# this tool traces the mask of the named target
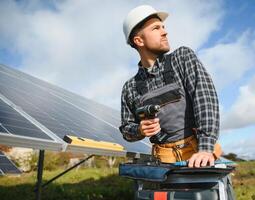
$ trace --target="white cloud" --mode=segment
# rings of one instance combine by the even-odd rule
[[[225,113],[222,117],[222,129],[230,129],[239,128],[255,124],[255,111],[254,113],[255,107],[255,76],[254,76],[249,83],[250,84],[240,87],[239,92],[239,96],[229,111]]]
[[[250,110],[255,109],[255,89],[254,91],[255,83],[254,78],[248,85],[237,88],[231,87],[231,85],[237,85],[236,81],[241,81],[249,70],[253,74],[252,69],[254,68],[255,58],[254,56],[255,52],[255,32],[248,29],[239,36],[236,40],[230,43],[228,39],[223,39],[218,42],[223,42],[218,44],[213,47],[199,51],[199,57],[212,76],[215,84],[218,91],[219,92],[226,88],[231,88],[235,94],[240,96],[237,99],[233,100],[233,105],[227,104],[227,100],[221,103],[225,103],[226,108],[221,107],[221,128],[222,130],[239,128],[255,124],[255,114]],[[224,40],[228,41],[228,43],[224,43]],[[224,101],[224,97],[222,95],[222,100]],[[227,37],[229,36],[227,33]]]
[[[220,28],[220,21],[224,14],[222,7],[221,1],[192,1],[192,3],[189,1],[179,1],[175,0],[177,1],[172,1],[167,3],[170,14],[167,25],[169,30],[169,39],[171,44],[174,49],[180,46],[189,46],[195,50],[201,47],[207,41],[209,37],[212,33]]]
[[[255,36],[253,32],[249,30],[247,30],[235,41],[231,43],[225,43],[227,44],[221,43],[216,45],[216,46],[206,49],[200,51],[199,56],[201,60],[211,74],[215,83],[217,88],[220,90],[237,80],[241,79],[245,73],[252,67],[254,66],[255,60],[254,53],[255,55],[255,46],[251,44],[255,42]]]
[[[82,90],[82,94],[87,97],[91,99],[95,99],[95,97],[98,101],[103,103],[107,105],[111,105],[119,110],[120,110],[120,106],[119,108],[120,102],[121,91],[125,80],[126,80],[133,75],[132,74],[136,73],[134,69],[133,71],[123,68],[119,68],[112,72],[108,72],[105,74],[98,77],[95,81],[95,83],[90,85]],[[118,98],[107,98],[110,97],[116,96],[116,95],[117,93]]]
[[[191,3],[187,0],[180,1],[175,0],[171,1],[142,1],[138,2],[122,1],[113,0],[102,3],[101,1],[86,1],[80,0],[74,1],[68,0],[66,1],[55,1],[54,9],[50,9],[39,1],[34,2],[26,1],[22,4],[14,1],[0,1],[0,38],[6,43],[1,43],[0,47],[9,49],[15,51],[21,55],[22,59],[21,68],[28,73],[78,93],[83,94],[96,100],[116,108],[120,107],[117,102],[120,102],[120,92],[123,82],[136,71],[138,58],[136,52],[125,44],[124,37],[122,30],[122,22],[129,10],[138,5],[143,4],[150,4],[160,10],[170,11],[170,15],[165,25],[168,29],[171,45],[173,49],[181,45],[189,46],[195,49],[199,48],[208,38],[211,33],[219,28],[219,21],[222,15],[221,1],[202,2],[198,0]],[[106,87],[105,83],[110,84],[110,88]]]

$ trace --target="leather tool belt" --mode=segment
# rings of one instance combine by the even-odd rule
[[[165,144],[153,144],[152,149],[152,155],[157,159],[164,163],[174,163],[178,161],[182,161],[187,160],[195,153],[198,152],[198,143],[196,137],[193,135],[178,141]],[[217,142],[214,147],[214,152],[213,152],[215,159],[217,159],[221,156],[222,152],[220,145]]]

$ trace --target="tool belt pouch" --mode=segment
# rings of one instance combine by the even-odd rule
[[[188,139],[188,141],[183,140],[179,141],[176,143],[172,143],[160,145],[158,144],[154,144],[152,150],[152,155],[161,162],[164,163],[175,163],[173,162],[188,160],[192,155],[198,151],[198,146],[197,141],[195,137],[189,137],[193,139]],[[215,159],[217,159],[222,155],[222,151],[220,146],[217,142],[214,147],[214,149],[213,156],[214,154]]]
[[[178,161],[188,160],[193,154],[197,152],[197,141],[195,137],[193,136],[192,136],[188,138],[174,143],[165,144],[159,145],[161,144],[154,144],[152,150],[152,155],[163,163],[174,163]]]
[[[170,170],[170,168],[157,165],[137,164],[130,163],[126,163],[124,164],[120,164],[119,167],[119,175],[125,177],[138,180],[150,181],[161,182],[166,180],[167,179],[167,175]]]

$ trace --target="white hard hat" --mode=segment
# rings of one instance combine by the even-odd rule
[[[148,17],[152,15],[156,15],[163,21],[168,17],[168,13],[164,12],[161,12],[157,11],[152,7],[148,5],[141,5],[131,10],[128,14],[124,21],[123,26],[123,31],[125,35],[126,41],[129,45],[130,44],[129,37],[134,27]]]

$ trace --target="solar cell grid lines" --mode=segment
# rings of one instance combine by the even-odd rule
[[[0,119],[1,125],[0,123],[1,131],[2,132],[10,134],[14,134],[14,133],[18,135],[27,136],[35,135],[37,137],[45,139],[50,139],[51,141],[51,138],[45,134],[39,129],[25,118],[19,114],[19,113],[9,106],[5,104],[1,99],[0,102]]]
[[[104,120],[108,121],[118,127],[120,123],[120,112],[104,105],[98,103],[89,99],[87,99],[72,92],[66,90],[57,86],[51,84],[19,71],[12,69],[6,66],[3,70],[5,73],[13,75],[15,77],[22,77],[22,80],[28,83],[32,83],[38,86],[45,88],[50,92],[57,95],[59,97],[61,97],[75,104],[91,113],[93,113],[98,116]]]
[[[5,156],[5,154],[1,152],[0,155],[0,172],[2,172],[2,175],[7,174],[21,174],[21,172],[11,160]]]
[[[9,132],[18,132],[13,130],[17,125],[21,128],[29,130],[32,126],[36,131],[39,125],[39,132],[41,131],[43,136],[36,132],[32,133],[28,131],[24,131],[23,135],[40,138],[44,136],[52,138],[62,142],[65,135],[69,135],[91,139],[98,141],[103,141],[117,143],[125,147],[128,152],[135,152],[149,154],[151,146],[147,140],[131,143],[125,141],[120,133],[118,129],[120,122],[120,112],[73,93],[31,76],[19,71],[0,65],[0,94],[4,98],[13,103],[12,107],[1,100],[0,105],[0,132],[6,133],[5,126]],[[21,110],[34,120],[31,127],[31,120],[26,121],[26,116],[16,117],[20,115],[18,112],[13,111],[13,105],[19,111]],[[11,112],[7,109],[12,109],[12,112]],[[42,125],[45,129],[40,128]]]
[[[97,139],[100,137],[100,133],[103,133],[103,130],[107,130],[109,129],[105,124],[101,124],[100,123],[101,127],[97,126],[98,131],[95,136],[90,133],[94,130],[83,129],[83,131],[82,126],[83,122],[79,119],[86,119],[90,125],[86,128],[97,127],[92,125],[99,125],[91,116],[87,115],[83,112],[79,112],[75,107],[68,106],[67,103],[62,101],[53,95],[42,89],[38,87],[33,93],[33,95],[29,96],[29,102],[25,97],[29,95],[29,91],[33,91],[34,88],[27,84],[18,84],[17,83],[18,87],[11,87],[9,84],[2,92],[4,95],[9,97],[11,101],[15,102],[18,106],[22,107],[22,109],[32,116],[36,118],[33,114],[34,114],[33,110],[35,109],[41,118],[49,119],[46,121],[52,120],[56,121],[53,128],[45,122],[46,127],[53,129],[63,138],[65,134],[71,133],[76,135],[76,127],[72,119],[73,117],[78,123],[86,136],[93,139]],[[5,88],[2,84],[0,88]],[[108,140],[111,139],[112,141],[112,138],[107,138]],[[72,129],[68,128],[72,126]],[[102,139],[107,136],[101,135],[104,136]],[[1,79],[0,83],[3,81]],[[40,122],[40,118],[38,121]]]

